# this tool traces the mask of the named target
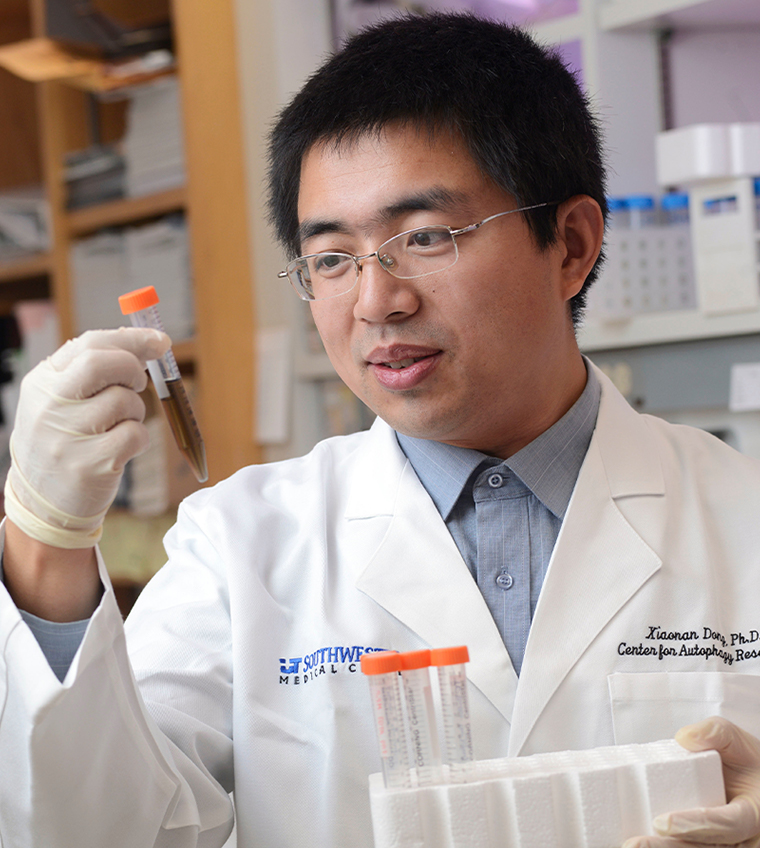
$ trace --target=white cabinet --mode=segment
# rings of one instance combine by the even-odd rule
[[[656,182],[654,137],[658,131],[700,123],[760,122],[760,98],[757,93],[760,79],[760,3],[753,0],[580,0],[578,14],[535,27],[538,37],[557,45],[580,39],[584,82],[605,131],[610,169],[609,188],[610,195],[659,194],[663,190]],[[727,314],[705,314],[699,307],[681,311],[652,312],[607,320],[590,315],[578,338],[583,349],[589,351],[737,335],[760,332],[760,309],[750,305]],[[753,243],[757,261],[758,242],[756,233]]]

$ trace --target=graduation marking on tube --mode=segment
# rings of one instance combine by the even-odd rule
[[[440,783],[442,779],[440,754],[430,675],[430,649],[401,653],[401,672],[411,750],[412,764],[415,768],[418,786],[422,786]]]
[[[399,672],[401,668],[400,654],[392,651],[379,652],[363,654],[360,659],[361,669],[368,679],[375,720],[375,724],[385,786],[389,788],[411,788],[408,751],[404,723]]]
[[[467,682],[465,664],[470,660],[467,646],[458,646],[431,650],[431,664],[437,668],[441,703],[441,720],[443,728],[444,746],[444,761],[452,767],[473,761],[473,752]]]

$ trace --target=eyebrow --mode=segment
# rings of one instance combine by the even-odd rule
[[[379,226],[387,225],[405,214],[415,211],[450,211],[454,207],[468,208],[470,196],[464,192],[456,191],[442,187],[433,187],[423,191],[402,197],[381,209],[366,223],[359,228],[368,233]],[[296,234],[300,244],[309,239],[326,233],[351,234],[352,228],[345,222],[338,219],[333,220],[327,219],[307,218],[299,224]]]

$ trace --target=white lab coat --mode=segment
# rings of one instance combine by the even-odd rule
[[[601,374],[602,394],[598,423],[553,554],[534,619],[519,683],[489,610],[436,510],[384,422],[367,433],[325,441],[305,458],[243,470],[222,484],[189,497],[166,540],[170,561],[143,594],[127,626],[129,653],[140,688],[134,686],[121,623],[111,591],[107,592],[63,685],[58,684],[3,589],[0,601],[0,836],[3,848],[79,848],[220,845],[232,823],[228,791],[234,786],[241,848],[369,848],[372,844],[366,777],[379,768],[368,690],[357,660],[362,650],[467,644],[475,753],[480,758],[649,740],[669,735],[683,724],[718,712],[760,735],[760,580],[760,464],[741,456],[706,434],[638,415]]]

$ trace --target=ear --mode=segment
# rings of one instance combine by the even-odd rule
[[[580,291],[600,252],[604,233],[604,221],[600,206],[594,199],[586,195],[576,195],[559,205],[557,216],[557,235],[560,246],[564,248],[564,255],[560,272],[565,299],[569,300]]]

